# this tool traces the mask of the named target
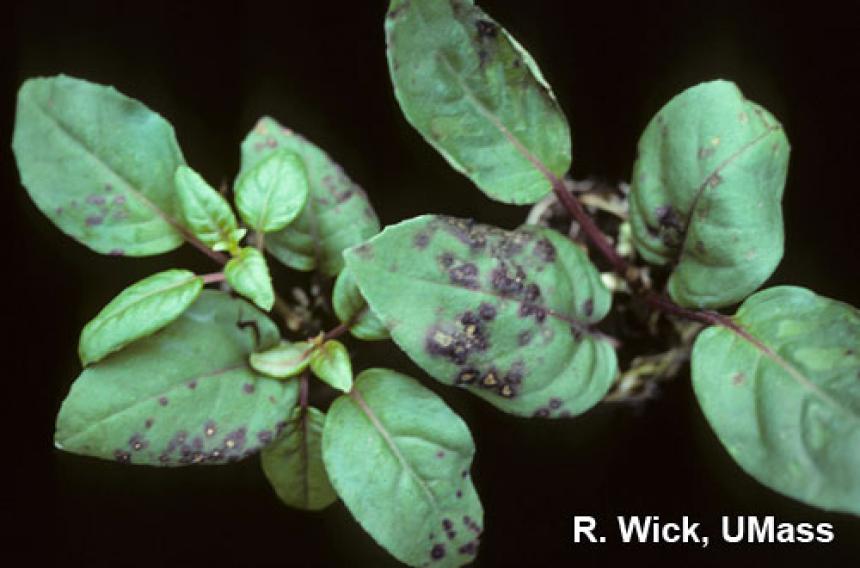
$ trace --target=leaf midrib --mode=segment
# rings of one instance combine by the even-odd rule
[[[759,357],[765,357],[781,368],[802,388],[816,396],[831,408],[845,415],[855,422],[860,423],[860,416],[841,404],[822,389],[757,337],[751,334],[748,330],[741,328],[748,336],[746,336],[738,330],[726,328],[735,335],[752,346],[760,353]]]
[[[124,175],[120,173],[98,155],[63,123],[40,105],[38,101],[33,98],[29,101],[34,108],[38,110],[46,119],[57,127],[58,131],[62,133],[81,149],[100,166],[115,176],[125,187],[130,194],[152,210],[182,236],[184,235],[181,227],[178,222],[157,205],[150,200],[129,181]]]
[[[139,304],[158,294],[165,294],[175,289],[183,286],[198,279],[202,280],[201,276],[193,275],[191,276],[162,288],[145,293],[137,297],[124,306],[106,315],[104,319],[95,326],[96,329],[102,329],[114,320],[118,319],[123,314],[132,308],[139,307]]]
[[[295,448],[286,448],[280,453],[285,460],[297,453],[299,454],[300,481],[302,497],[303,502],[306,507],[310,507],[310,489],[309,485],[310,469],[308,434],[307,422],[311,419],[307,408],[300,409],[300,415],[290,422],[291,429],[285,431],[282,435],[282,440],[286,441],[290,436],[295,435],[298,439]]]
[[[443,62],[445,66],[455,79],[465,95],[471,102],[479,113],[507,139],[521,155],[535,167],[541,175],[545,177],[551,186],[559,182],[557,176],[539,159],[535,156],[517,136],[513,134],[495,113],[489,109],[482,103],[456,70],[449,56],[442,50],[435,50],[437,59]],[[415,8],[422,23],[426,28],[426,18],[419,8]],[[535,79],[533,73],[529,70],[530,78]]]
[[[194,199],[196,205],[194,212],[202,212],[205,218],[204,225],[208,225],[214,228],[215,237],[224,243],[230,243],[232,232],[238,228],[236,220],[228,203],[226,211],[221,207],[226,203],[217,201],[213,202],[201,195],[195,190],[189,190],[191,198]],[[197,236],[202,238],[203,231],[199,231]],[[223,197],[216,192],[217,198],[223,199]],[[219,216],[224,215],[223,224]]]
[[[687,249],[687,241],[689,237],[689,230],[694,218],[700,200],[705,193],[711,180],[714,176],[718,175],[728,167],[743,156],[746,152],[768,138],[772,134],[781,131],[782,127],[778,124],[769,124],[763,118],[762,121],[766,128],[765,131],[743,145],[734,152],[719,164],[707,175],[698,188],[690,208],[690,212],[685,224],[683,231],[683,239],[678,249],[677,259],[674,264],[678,265],[682,262]]]
[[[483,288],[471,288],[448,282],[441,282],[427,278],[423,278],[413,275],[408,275],[409,278],[417,281],[438,286],[460,290],[473,293],[482,294],[504,301],[511,301],[521,306],[525,305],[543,308],[547,310],[547,315],[551,316],[592,337],[598,337],[600,334],[594,331],[589,324],[551,309],[542,304],[525,302],[517,298],[490,291]]]
[[[91,430],[105,422],[113,419],[142,404],[147,403],[155,399],[162,397],[179,388],[186,386],[187,382],[194,380],[202,380],[235,371],[246,367],[245,363],[241,363],[218,369],[198,375],[184,377],[160,391],[152,395],[135,400],[129,404],[124,406],[90,422],[86,428],[64,438],[63,442],[67,443],[87,433]]]
[[[401,469],[407,473],[423,491],[426,495],[429,503],[435,511],[439,511],[440,507],[438,501],[435,496],[430,490],[427,484],[415,471],[402,453],[391,435],[364,399],[357,388],[353,388],[349,395],[354,400],[361,411],[368,419],[381,436],[391,452],[400,463]]]

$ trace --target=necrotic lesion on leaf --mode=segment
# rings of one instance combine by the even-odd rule
[[[556,232],[531,226],[511,232],[456,218],[423,216],[390,227],[363,245],[346,252],[346,262],[367,301],[389,330],[394,341],[418,364],[439,381],[465,388],[508,412],[530,416],[565,417],[584,411],[602,398],[614,377],[616,366],[615,352],[607,340],[591,328],[608,312],[611,299],[597,272],[580,249]]]
[[[726,306],[741,300],[763,283],[772,273],[782,256],[784,239],[782,222],[781,201],[788,164],[789,145],[782,127],[776,119],[760,106],[746,99],[735,85],[726,81],[713,81],[690,88],[668,102],[650,122],[639,141],[639,153],[631,179],[630,216],[634,244],[645,260],[659,264],[672,263],[673,269],[667,287],[672,298],[681,305],[696,308]]]
[[[411,378],[387,369],[369,369],[360,374],[352,392],[337,399],[329,410],[323,433],[323,458],[332,484],[348,509],[365,530],[382,546],[399,560],[411,566],[461,566],[474,560],[483,528],[483,510],[471,478],[470,470],[474,452],[474,443],[467,426],[439,397]]]
[[[113,88],[66,76],[61,75],[27,80],[19,91],[13,148],[23,184],[39,209],[64,232],[95,251],[104,254],[143,256],[163,253],[176,248],[183,242],[183,234],[178,223],[173,182],[174,171],[185,162],[171,125],[141,103],[124,95]]]
[[[58,414],[55,438],[57,447],[73,453],[133,464],[164,466],[228,463],[249,456],[274,441],[286,425],[286,418],[296,403],[298,391],[296,382],[270,379],[256,373],[248,366],[248,355],[258,348],[265,349],[278,342],[279,333],[275,325],[251,305],[221,292],[203,291],[195,303],[172,323],[158,333],[133,343],[121,351],[85,369],[74,383]],[[259,337],[239,323],[255,321]]]

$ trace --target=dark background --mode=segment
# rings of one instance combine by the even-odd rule
[[[395,563],[363,532],[340,503],[317,515],[281,507],[253,459],[233,466],[176,470],[130,468],[57,452],[52,447],[53,419],[79,367],[75,353],[79,330],[112,296],[131,282],[172,265],[210,272],[213,266],[189,248],[146,260],[98,256],[61,234],[36,210],[19,184],[9,146],[16,88],[27,77],[61,72],[107,84],[143,101],[174,124],[188,162],[212,182],[233,178],[239,163],[238,144],[260,114],[270,114],[324,147],[367,191],[385,225],[426,211],[469,216],[512,229],[524,218],[525,209],[491,202],[446,164],[404,121],[391,92],[384,55],[383,2],[304,2],[252,3],[116,2],[18,2],[6,6],[0,31],[4,68],[1,113],[5,284],[12,287],[4,302],[3,468],[14,475],[3,484],[6,554],[24,552],[27,566],[37,560],[73,566],[389,566]],[[639,132],[659,106],[685,87],[716,77],[730,78],[783,122],[794,148],[785,199],[786,256],[770,283],[793,283],[860,306],[860,240],[857,229],[860,31],[855,15],[836,5],[804,2],[805,10],[785,8],[788,3],[485,1],[481,4],[528,48],[542,67],[572,125],[574,176],[597,175],[611,182],[628,178]],[[359,367],[386,365],[420,377],[469,422],[478,447],[474,476],[486,510],[486,527],[478,566],[653,565],[787,565],[816,562],[832,566],[855,565],[860,548],[859,519],[806,507],[772,492],[745,475],[729,458],[697,409],[686,372],[643,405],[600,407],[569,421],[527,421],[506,416],[476,398],[440,387],[389,344],[378,344],[358,360]],[[573,545],[571,516],[597,514],[611,536],[615,514],[690,515],[711,537],[711,547],[604,544]],[[719,515],[774,515],[786,522],[833,522],[837,538],[833,544],[720,545]]]

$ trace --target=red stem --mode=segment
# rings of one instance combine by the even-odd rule
[[[751,335],[731,318],[717,312],[706,310],[692,310],[679,306],[664,296],[661,296],[653,292],[648,292],[644,299],[646,303],[664,312],[686,319],[703,323],[709,325],[718,325],[731,330],[750,342],[758,346],[762,345],[760,341]]]
[[[308,398],[309,384],[308,373],[306,372],[301,375],[300,380],[300,406],[303,412],[305,411],[308,405]]]
[[[225,280],[225,274],[222,272],[216,272],[218,273],[203,274],[202,277],[205,284],[220,282]]]
[[[334,328],[324,333],[323,341],[327,341],[338,337],[342,335],[348,331],[351,324],[351,322],[343,322]]]
[[[627,280],[632,280],[628,274],[629,265],[615,250],[589,214],[585,211],[578,199],[570,192],[561,180],[554,176],[551,180],[553,191],[560,202],[580,225],[583,231],[589,239],[612,265],[614,270]]]
[[[614,249],[607,238],[584,209],[576,196],[572,194],[558,178],[553,176],[549,178],[552,184],[555,195],[572,217],[578,222],[589,239],[612,265],[614,270],[628,282],[634,290],[641,290],[634,269]],[[723,326],[756,343],[755,339],[728,317],[713,311],[688,309],[677,305],[668,298],[657,294],[651,291],[646,291],[644,301],[652,307],[665,313],[706,324]]]
[[[350,318],[346,321],[341,323],[338,326],[324,333],[323,341],[326,341],[337,338],[347,332],[351,326],[355,324],[358,319],[365,313],[368,308],[366,304],[363,308],[358,311]]]
[[[212,250],[185,228],[175,223],[174,225],[188,243],[202,252],[216,262],[222,265],[226,264],[228,260],[228,257],[218,252]]]

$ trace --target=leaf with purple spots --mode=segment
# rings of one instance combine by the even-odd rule
[[[477,552],[483,521],[483,509],[468,472],[475,452],[473,440],[466,424],[436,395],[411,378],[387,369],[370,369],[360,374],[350,395],[343,395],[332,404],[325,422],[322,445],[323,458],[332,486],[361,526],[383,547],[400,561],[412,566],[456,567],[472,562]]]
[[[204,291],[195,303],[169,326],[84,370],[72,386],[57,418],[55,441],[57,448],[74,453],[135,464],[166,466],[225,463],[246,457],[272,442],[286,425],[285,419],[295,406],[299,387],[295,381],[280,381],[257,374],[247,364],[248,356],[257,347],[264,349],[278,343],[279,331],[271,321],[246,301],[215,291]],[[260,334],[257,338],[248,324],[253,324]]]
[[[328,340],[310,354],[310,367],[314,374],[321,380],[332,387],[343,392],[347,392],[351,389],[353,382],[352,366],[349,354],[345,346],[337,340]]]
[[[275,300],[274,290],[266,261],[264,255],[256,248],[247,247],[239,250],[237,255],[228,261],[225,267],[224,272],[227,283],[239,294],[251,300],[260,308],[268,311],[273,307]]]
[[[176,218],[178,213],[174,191],[174,171],[185,162],[172,127],[166,120],[139,102],[124,95],[113,88],[66,76],[59,76],[26,80],[19,92],[13,140],[13,148],[22,183],[37,206],[62,231],[98,253],[148,256],[173,250],[182,244],[183,236]]]
[[[248,170],[279,149],[286,148],[300,156],[303,161],[309,185],[309,195],[307,203],[299,216],[283,230],[266,235],[265,244],[267,250],[286,266],[303,271],[317,270],[328,276],[335,276],[343,267],[342,251],[362,242],[379,232],[379,222],[365,194],[324,151],[297,133],[283,127],[271,118],[265,117],[260,119],[242,143],[242,171]]]
[[[346,263],[364,297],[387,327],[395,343],[432,376],[442,382],[467,389],[509,413],[528,416],[563,417],[581,413],[601,400],[611,385],[618,367],[612,343],[594,327],[610,309],[611,296],[585,253],[565,236],[551,230],[528,225],[516,231],[506,231],[466,220],[437,216],[422,216],[389,227],[362,246],[345,252]]]
[[[555,97],[533,58],[510,34],[470,0],[391,0],[385,26],[389,69],[396,97],[406,119],[447,161],[453,168],[467,176],[488,196],[502,202],[520,204],[536,202],[551,191],[550,177],[559,178],[567,172],[571,161],[571,143],[568,123]]]
[[[296,407],[293,412],[281,436],[261,453],[261,462],[264,473],[280,499],[289,506],[307,510],[321,510],[337,500],[337,495],[331,485],[323,463],[321,446],[323,429],[326,417],[324,413],[312,407],[302,408]]]
[[[235,203],[240,214],[247,224],[260,232],[272,232],[282,229],[293,221],[301,213],[308,199],[308,182],[303,160],[297,153],[284,149],[279,149],[258,162],[252,167],[243,169],[235,184]]]
[[[360,339],[369,341],[386,339],[390,337],[383,323],[368,305],[357,286],[350,270],[345,267],[338,276],[332,294],[332,305],[336,315],[341,322],[350,324],[349,328],[352,335]]]
[[[667,289],[671,297],[682,306],[716,308],[736,303],[755,291],[772,274],[783,255],[784,238],[781,204],[787,171],[790,147],[782,126],[767,110],[746,99],[735,84],[721,79],[700,84],[686,90],[667,103],[648,124],[638,143],[638,157],[633,169],[629,203],[633,242],[644,259],[652,263],[673,266]]]
[[[83,329],[79,343],[79,355],[84,366],[93,363],[136,340],[156,332],[176,319],[194,302],[203,288],[204,283],[202,278],[187,270],[173,269],[155,274],[126,288],[107,305]]]

